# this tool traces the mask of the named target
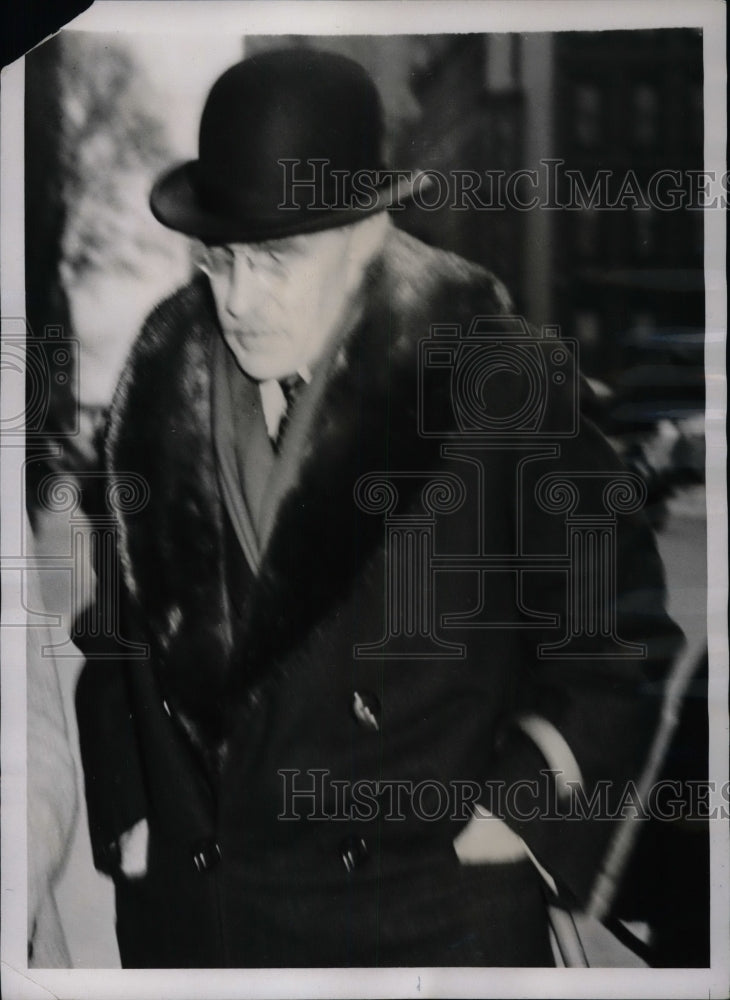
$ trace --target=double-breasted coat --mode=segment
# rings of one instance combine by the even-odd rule
[[[76,695],[95,864],[115,877],[119,947],[126,966],[550,965],[543,878],[531,858],[461,867],[452,844],[478,801],[505,817],[568,900],[587,900],[618,822],[608,814],[643,766],[660,707],[663,677],[680,640],[665,612],[662,570],[650,532],[639,512],[605,514],[606,483],[623,472],[609,445],[587,420],[556,440],[574,417],[576,380],[547,380],[538,406],[541,422],[480,436],[455,408],[454,343],[461,343],[475,316],[507,315],[510,304],[496,279],[476,266],[392,230],[365,278],[362,315],[331,357],[324,384],[255,571],[246,559],[222,496],[214,437],[215,357],[221,341],[210,292],[202,277],[170,297],[149,318],[131,354],[112,407],[106,448],[112,497],[131,472],[148,492],[137,505],[113,502],[121,572],[118,633],[148,650],[145,656],[93,659],[94,643]],[[604,816],[559,818],[566,809],[550,755],[534,736],[543,722],[562,739],[586,799],[605,789]],[[570,561],[569,511],[598,519],[613,541],[602,593],[589,566]],[[478,374],[463,390],[500,419],[516,410],[509,362],[483,384]],[[130,880],[119,869],[119,836],[143,817],[150,829],[147,874]],[[551,650],[574,628],[584,594],[602,608],[576,644]],[[560,478],[574,477],[579,508],[557,504]],[[423,351],[437,327],[452,346],[434,356]],[[519,342],[535,355],[546,350],[531,333]]]

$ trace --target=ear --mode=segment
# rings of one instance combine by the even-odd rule
[[[345,252],[348,263],[348,271],[347,278],[348,288],[352,289],[357,285],[364,271],[373,259],[383,247],[389,230],[392,224],[388,213],[384,211],[372,215],[367,218],[348,227],[348,241],[345,248]]]

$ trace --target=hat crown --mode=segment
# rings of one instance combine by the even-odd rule
[[[381,150],[383,131],[381,102],[376,88],[362,67],[346,57],[326,52],[302,49],[265,52],[239,62],[224,73],[213,86],[205,105],[201,119],[199,138],[200,163],[221,168],[244,168],[255,175],[263,168],[278,172],[278,160],[325,158],[331,162],[333,169],[382,169]]]
[[[383,117],[378,91],[361,66],[343,56],[311,50],[287,50],[262,53],[238,63],[225,72],[213,86],[205,105],[201,120],[199,138],[198,184],[202,204],[214,211],[234,206],[256,216],[269,215],[284,201],[329,204],[337,197],[331,171],[340,171],[350,176],[363,170],[382,170]],[[325,160],[325,190],[292,192],[284,188],[287,177],[310,179],[317,176],[310,163],[314,160]],[[299,161],[297,167],[286,169],[283,161]]]

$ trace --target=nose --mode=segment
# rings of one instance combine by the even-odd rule
[[[228,279],[228,285],[225,296],[225,305],[226,311],[232,318],[237,319],[242,317],[250,310],[252,303],[256,301],[257,285],[260,289],[260,276],[255,273],[252,265],[248,258],[242,255],[235,256]]]

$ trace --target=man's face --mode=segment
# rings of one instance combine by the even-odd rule
[[[254,244],[232,244],[202,248],[198,264],[209,277],[223,335],[243,371],[257,380],[286,377],[315,361],[344,311],[350,291],[348,259],[352,227],[342,227],[321,232]]]

